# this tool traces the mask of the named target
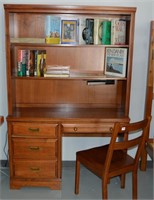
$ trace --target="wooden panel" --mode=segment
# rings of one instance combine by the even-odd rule
[[[17,79],[16,82],[16,104],[20,106],[20,105],[25,104],[33,104],[33,106],[37,106],[37,104],[42,104],[42,106],[53,104],[102,104],[107,107],[111,106],[112,107],[116,107],[121,105],[122,98],[122,91],[121,84],[116,83],[112,85],[97,85],[89,86],[86,81],[72,80],[62,80],[64,79],[58,80],[42,80],[41,82],[38,80],[32,80],[32,79],[27,82],[27,80],[25,79]]]

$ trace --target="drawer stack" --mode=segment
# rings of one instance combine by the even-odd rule
[[[16,188],[27,185],[32,186],[47,186],[53,189],[59,189],[60,185],[60,172],[59,168],[60,164],[60,151],[59,126],[58,124],[42,123],[35,123],[13,122],[9,124],[10,149],[11,153],[10,164],[11,188]]]

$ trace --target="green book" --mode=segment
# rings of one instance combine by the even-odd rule
[[[110,45],[111,43],[111,21],[103,21],[102,32],[102,44],[106,45]]]

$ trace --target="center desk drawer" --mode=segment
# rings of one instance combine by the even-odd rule
[[[63,133],[110,133],[112,131],[114,124],[115,123],[111,123],[95,124],[66,124],[64,123],[62,124],[63,128]]]
[[[13,149],[13,155],[16,160],[16,158],[21,159],[36,159],[40,160],[42,159],[46,159],[50,160],[57,159],[57,139],[36,139],[18,138],[14,138],[12,139]]]
[[[56,138],[57,137],[58,125],[59,124],[55,124],[39,123],[19,123],[15,122],[17,123],[12,123],[12,131],[13,135],[20,135],[24,136],[22,135],[39,136],[43,137],[45,136],[53,138]]]

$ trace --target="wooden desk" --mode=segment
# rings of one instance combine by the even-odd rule
[[[0,125],[2,125],[4,121],[4,117],[2,116],[0,116]]]

